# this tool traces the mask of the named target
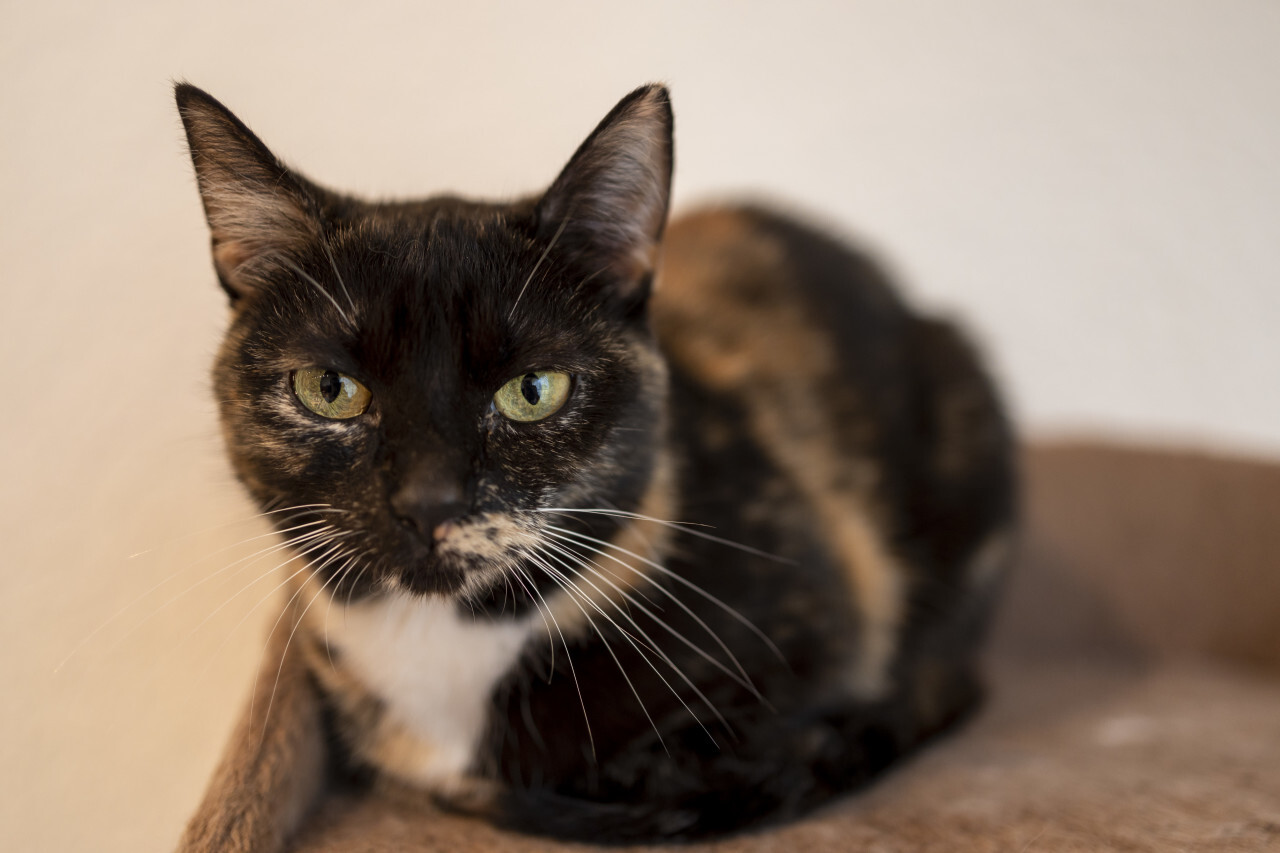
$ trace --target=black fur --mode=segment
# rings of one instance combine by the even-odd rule
[[[631,600],[610,603],[626,630],[602,624],[548,645],[540,636],[495,689],[473,773],[501,784],[496,799],[480,810],[498,823],[531,832],[600,842],[697,838],[793,816],[865,782],[969,712],[980,693],[971,667],[996,587],[970,578],[984,543],[1012,524],[1015,499],[1011,435],[996,395],[968,344],[951,326],[911,313],[873,262],[806,226],[759,208],[727,211],[722,226],[742,232],[742,252],[768,245],[775,266],[727,273],[735,296],[722,310],[761,314],[782,292],[802,325],[790,333],[828,344],[836,364],[794,377],[813,384],[811,429],[765,437],[751,426],[760,406],[784,406],[767,380],[730,392],[673,355],[679,337],[699,328],[656,329],[650,309],[671,269],[658,267],[673,162],[670,105],[665,89],[645,86],[618,103],[544,195],[503,205],[443,198],[371,204],[323,189],[280,163],[245,125],[210,96],[184,83],[176,92],[210,222],[217,276],[232,300],[234,320],[213,372],[230,454],[239,477],[265,509],[298,507],[274,516],[281,530],[326,523],[337,533],[302,551],[337,600],[357,601],[390,594],[452,597],[461,611],[490,621],[527,617],[562,586],[512,535],[542,536],[546,521],[610,542],[630,523],[612,516],[534,513],[539,508],[642,510],[658,489],[664,459],[675,467],[670,512],[706,527],[676,531],[664,551],[671,578],[654,571]],[[846,674],[867,653],[859,632],[869,618],[847,567],[848,553],[813,507],[815,498],[769,441],[810,443],[833,468],[825,483],[859,510],[902,572],[906,598],[882,693],[859,699]],[[571,374],[571,394],[561,411],[536,424],[511,421],[494,410],[493,395],[507,380],[538,369]],[[291,392],[292,372],[313,366],[350,375],[371,391],[369,410],[348,422],[311,413]],[[494,552],[448,550],[441,529],[469,523]],[[334,703],[325,713],[339,743],[358,743]],[[354,769],[356,747],[334,749]]]
[[[914,583],[892,681],[898,689],[874,703],[850,702],[826,693],[833,674],[849,656],[850,627],[859,620],[823,546],[823,531],[801,512],[805,499],[773,468],[765,451],[740,428],[746,417],[737,401],[714,393],[678,371],[671,376],[671,443],[680,461],[682,515],[706,524],[723,538],[790,559],[784,564],[687,534],[678,536],[670,565],[676,572],[738,608],[785,649],[785,662],[725,611],[703,605],[697,612],[732,647],[768,704],[705,662],[687,654],[676,658],[728,722],[724,724],[688,690],[680,691],[701,725],[630,649],[626,671],[650,682],[640,689],[661,734],[661,742],[611,659],[592,646],[573,651],[578,680],[594,685],[586,700],[598,753],[586,752],[587,730],[564,660],[550,683],[538,678],[539,664],[514,675],[497,695],[492,747],[493,771],[509,784],[498,818],[513,828],[600,843],[627,843],[656,838],[691,840],[794,817],[845,791],[855,789],[972,711],[981,694],[972,659],[983,634],[995,589],[965,593],[960,571],[984,535],[1011,523],[1015,498],[1011,436],[993,392],[969,348],[948,325],[910,315],[874,263],[815,232],[761,209],[740,212],[785,245],[813,314],[815,334],[832,334],[864,409],[843,414],[880,425],[869,441],[845,448],[845,453],[875,460],[880,474],[875,495],[896,550],[910,556]],[[937,410],[949,394],[975,394],[973,422],[947,436]],[[935,458],[942,441],[962,442],[963,471],[940,471]],[[744,497],[766,494],[774,512],[764,519],[744,514]],[[705,629],[669,608],[661,614],[688,636],[706,636]],[[916,673],[924,668],[937,680],[924,709]],[[727,446],[707,441],[708,435],[732,434]],[[654,636],[664,631],[640,615],[642,626]],[[608,698],[608,708],[593,706],[592,694]]]

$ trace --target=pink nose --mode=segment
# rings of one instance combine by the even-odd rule
[[[455,519],[448,519],[436,525],[432,531],[432,537],[435,542],[439,543],[445,539],[460,527]]]
[[[438,541],[446,536],[453,527],[453,520],[466,514],[469,505],[461,485],[452,477],[419,476],[411,479],[399,488],[390,498],[391,508],[401,523],[415,530],[421,538]]]

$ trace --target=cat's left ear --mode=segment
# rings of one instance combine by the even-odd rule
[[[211,235],[214,263],[221,284],[234,301],[261,288],[279,261],[317,237],[320,227],[316,207],[319,190],[282,164],[242,122],[216,99],[194,86],[183,83],[175,86],[175,96],[186,134]]]
[[[651,84],[634,91],[620,101],[581,146],[538,204],[539,238],[557,242],[591,269],[591,274],[603,273],[616,294],[631,302],[647,294],[667,216],[673,163],[673,120],[667,88]]]

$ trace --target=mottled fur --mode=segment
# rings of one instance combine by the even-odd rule
[[[281,164],[241,122],[205,93],[182,84],[176,91],[212,233],[215,269],[233,304],[232,324],[213,373],[234,470],[303,556],[289,581],[288,642],[276,643],[257,696],[181,845],[184,851],[280,850],[324,788],[346,783],[392,786],[523,831],[599,841],[696,838],[797,814],[862,783],[966,713],[978,696],[972,662],[1002,570],[1014,505],[1010,435],[997,398],[972,351],[952,326],[911,313],[870,261],[805,226],[760,208],[706,210],[665,225],[672,161],[670,108],[664,88],[643,87],[618,103],[543,196],[503,205],[448,199],[370,204],[320,188]],[[556,414],[531,424],[506,420],[490,402],[507,379],[540,369],[573,375],[571,397]],[[310,367],[356,376],[372,393],[368,411],[347,421],[308,412],[292,392],[290,375]]]

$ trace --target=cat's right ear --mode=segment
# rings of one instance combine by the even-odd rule
[[[190,84],[180,83],[175,86],[175,98],[185,130],[207,221],[211,230],[214,265],[221,284],[234,301],[264,285],[267,272],[276,267],[279,260],[317,236],[320,228],[313,191],[297,176],[283,165],[237,117],[210,95]]]
[[[641,87],[622,99],[583,143],[537,205],[540,236],[552,245],[557,241],[590,268],[590,281],[610,281],[605,290],[623,301],[639,303],[647,296],[667,215],[672,175],[672,113],[667,88],[657,84]]]

